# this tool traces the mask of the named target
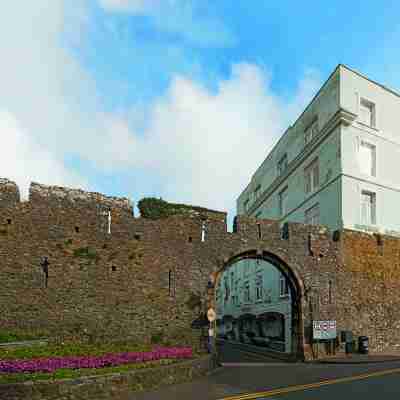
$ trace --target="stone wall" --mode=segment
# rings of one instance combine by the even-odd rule
[[[276,221],[237,217],[234,233],[227,232],[226,213],[208,211],[158,220],[135,218],[128,200],[75,190],[32,184],[29,202],[19,202],[18,188],[11,182],[2,180],[0,188],[0,328],[32,333],[36,331],[57,338],[68,337],[106,341],[131,339],[140,342],[149,342],[153,336],[168,338],[171,344],[199,346],[200,331],[191,329],[190,324],[198,315],[199,309],[191,309],[186,303],[193,293],[203,297],[203,310],[206,305],[207,283],[212,273],[216,277],[233,259],[251,254],[261,256],[272,255],[280,261],[298,289],[299,301],[299,343],[307,358],[315,357],[315,349],[310,346],[311,320],[326,319],[338,320],[338,330],[354,329],[355,333],[370,336],[370,350],[395,350],[400,342],[398,331],[400,302],[398,255],[400,251],[400,239],[385,237],[379,242],[375,237],[349,231],[333,233],[323,227],[290,223],[282,230]],[[49,264],[47,277],[41,265],[43,257],[48,257]],[[213,288],[208,293],[209,305],[213,305]],[[111,234],[108,233],[108,210],[111,214]],[[205,221],[206,233],[202,242],[202,225]]]
[[[4,207],[11,207],[16,205],[20,200],[20,196],[19,189],[15,183],[9,180],[4,178],[0,178],[0,204]]]
[[[340,273],[342,280],[347,282],[346,287],[341,303],[339,315],[343,318],[341,323],[347,326],[357,335],[365,335],[371,337],[373,350],[380,352],[387,352],[400,349],[400,239],[388,236],[364,234],[352,231],[343,231],[342,250],[343,262],[341,266]]]
[[[0,398],[10,400],[102,400],[119,400],[123,398],[132,398],[132,392],[139,392],[145,390],[153,390],[167,385],[181,383],[206,375],[215,368],[215,363],[209,355],[198,359],[181,362],[167,366],[163,366],[155,368],[133,370],[130,372],[107,374],[102,376],[82,377],[75,379],[70,379],[51,381],[44,381],[28,382],[13,384],[4,384],[0,385]]]

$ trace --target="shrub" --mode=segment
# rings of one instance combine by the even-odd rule
[[[153,333],[150,340],[152,344],[158,344],[162,343],[163,339],[163,332]]]
[[[86,258],[94,260],[98,260],[99,257],[95,250],[88,247],[82,247],[74,250],[74,256],[77,257]]]
[[[151,197],[140,199],[137,205],[140,211],[141,217],[151,219],[156,219],[165,218],[173,215],[182,214],[188,214],[214,211],[206,208],[195,206],[183,204],[169,203],[164,200]]]
[[[185,302],[186,305],[189,309],[194,310],[199,307],[201,307],[201,298],[199,294],[191,292],[190,295],[189,299]]]

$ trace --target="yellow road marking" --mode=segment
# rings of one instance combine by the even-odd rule
[[[260,398],[265,397],[269,397],[275,395],[288,393],[296,391],[304,390],[329,385],[340,383],[347,382],[364,379],[372,377],[380,376],[397,373],[400,373],[400,368],[399,368],[358,375],[356,376],[341,378],[302,385],[292,386],[261,392],[239,395],[230,397],[226,397],[219,400],[251,400]]]

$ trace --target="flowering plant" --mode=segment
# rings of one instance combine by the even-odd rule
[[[128,352],[112,354],[107,354],[99,356],[77,356],[57,357],[41,358],[26,360],[8,360],[0,361],[0,372],[7,373],[21,373],[46,372],[50,373],[62,368],[76,369],[83,368],[100,368],[135,363],[140,363],[148,361],[153,361],[163,359],[172,359],[193,358],[192,348],[169,348],[157,346],[151,352]]]

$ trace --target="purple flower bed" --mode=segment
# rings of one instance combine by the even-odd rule
[[[134,363],[140,363],[148,361],[164,359],[174,359],[191,358],[193,355],[191,348],[173,348],[155,347],[151,352],[129,352],[113,354],[107,354],[100,356],[74,356],[60,357],[42,358],[27,360],[10,360],[0,361],[0,372],[7,373],[21,373],[26,372],[30,373],[37,372],[53,372],[58,369],[65,368],[73,369],[84,368],[99,368]]]

